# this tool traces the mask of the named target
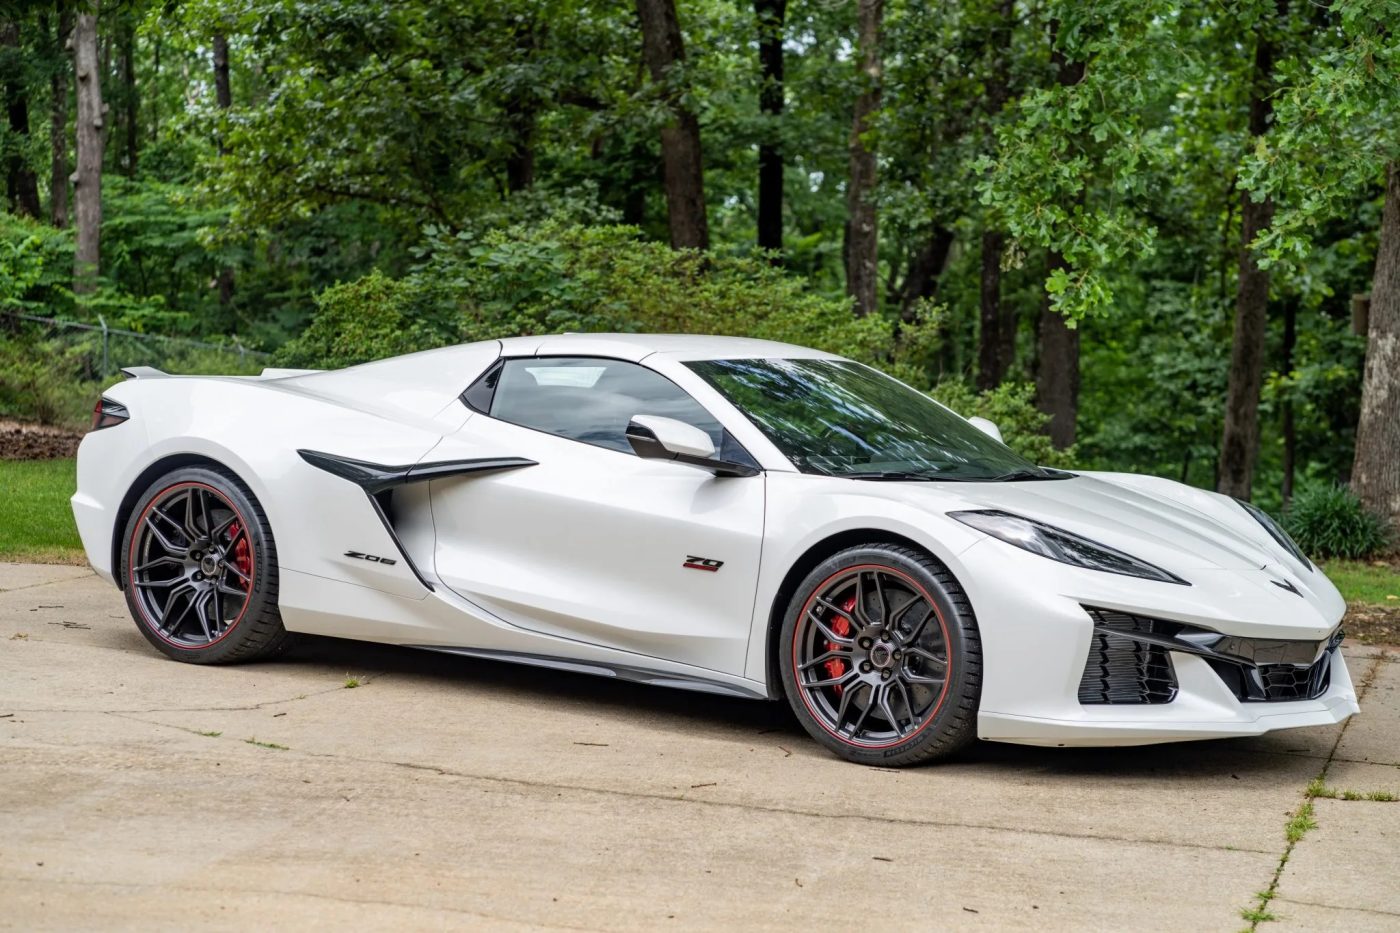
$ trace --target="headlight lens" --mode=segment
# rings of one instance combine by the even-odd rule
[[[1189,582],[1167,571],[1109,547],[1089,540],[1064,530],[1000,510],[975,510],[948,513],[950,517],[1010,544],[1051,559],[1082,568],[1189,586]]]
[[[1296,543],[1273,518],[1260,508],[1247,501],[1236,499],[1235,501],[1261,525],[1275,541],[1306,568],[1311,572],[1313,565]]]

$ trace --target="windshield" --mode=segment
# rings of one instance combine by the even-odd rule
[[[1041,469],[923,394],[864,365],[848,361],[812,359],[737,359],[697,361],[685,363],[746,415],[802,472],[870,479],[981,480],[1050,479],[1068,475]]]

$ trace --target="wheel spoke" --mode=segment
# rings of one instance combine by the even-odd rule
[[[250,582],[250,577],[242,572],[241,570],[232,563],[225,563],[223,569],[228,572],[231,572],[246,584]]]
[[[806,682],[801,685],[808,689],[816,689],[844,685],[847,681],[855,679],[859,673],[853,669],[840,675],[819,680]]]
[[[192,543],[198,540],[201,536],[195,522],[197,510],[196,500],[200,493],[196,488],[192,487],[185,492],[185,513],[183,527],[189,539]]]
[[[822,634],[829,641],[848,647],[853,646],[855,641],[854,636],[842,636],[838,634],[810,610],[808,614],[811,621],[815,624]]]
[[[841,696],[841,700],[836,714],[835,725],[837,731],[840,731],[855,694],[859,685],[856,685],[843,690]]]
[[[196,614],[207,642],[212,642],[214,637],[210,627],[207,610],[211,591],[205,590],[192,598]]]
[[[236,514],[231,513],[229,517],[212,528],[209,533],[209,538],[216,541],[237,519]]]
[[[898,688],[907,711],[911,726],[915,723],[917,716],[912,704],[912,699],[908,688],[905,682],[902,678],[896,678],[894,683]]]
[[[181,586],[172,590],[168,596],[161,615],[160,627],[173,637],[188,615],[195,601],[195,590],[193,584],[186,582]],[[168,619],[177,599],[182,596],[186,596],[182,610],[173,620]]]
[[[852,737],[857,737],[860,733],[861,729],[869,715],[870,711],[875,705],[875,688],[871,685],[866,685],[869,687],[866,705],[860,715],[852,726],[851,731]]]
[[[905,649],[906,655],[918,657],[926,661],[937,665],[946,670],[947,662],[946,657],[941,657],[923,648],[916,646],[911,646]]]
[[[902,735],[904,731],[889,704],[889,699],[891,692],[891,688],[887,686],[879,690],[877,696],[882,715],[884,715],[887,721],[895,731],[897,735]]]
[[[848,650],[844,650],[837,648],[828,650],[822,654],[800,665],[799,670],[804,671],[832,660],[849,658],[852,653]]]
[[[182,553],[188,549],[177,544],[164,533],[155,523],[154,518],[159,516],[179,529],[179,525],[157,509],[153,509],[145,520],[145,525],[159,544],[170,554]]]
[[[872,574],[875,585],[875,589],[879,605],[880,617],[877,621],[882,626],[888,625],[889,621],[889,607],[881,580],[881,574],[877,571]]]
[[[871,623],[865,609],[865,594],[864,571],[857,571],[855,578],[856,591],[853,609],[853,616],[861,627],[870,627]]]
[[[904,615],[915,603],[919,602],[923,599],[922,595],[915,594],[890,615],[890,626],[892,630],[898,623],[902,621]]]
[[[925,612],[916,625],[905,635],[901,638],[901,644],[906,645],[912,645],[916,642],[926,626],[928,621],[934,614],[933,608],[929,607]]]
[[[171,555],[166,555],[153,559],[131,569],[136,573],[144,572],[154,567],[164,565],[173,565],[179,567],[183,567],[183,561]]]
[[[228,585],[221,581],[216,584],[217,589],[223,594],[233,596],[243,600],[248,597],[248,592]]]

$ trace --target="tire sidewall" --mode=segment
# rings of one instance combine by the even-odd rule
[[[170,472],[155,480],[132,508],[123,530],[120,560],[121,579],[128,607],[139,629],[149,642],[171,658],[194,663],[219,663],[240,653],[242,629],[270,608],[268,593],[275,590],[276,559],[270,534],[251,496],[242,483],[223,472],[203,467],[183,467]],[[174,487],[193,483],[209,487],[229,500],[245,527],[253,552],[252,592],[245,609],[228,631],[210,646],[187,648],[169,641],[158,632],[137,598],[131,575],[132,548],[136,532],[151,503]]]
[[[784,692],[795,715],[813,738],[843,758],[865,764],[896,765],[922,760],[929,745],[947,741],[951,728],[960,715],[960,698],[965,699],[968,693],[977,691],[980,679],[980,650],[972,615],[957,606],[947,587],[903,548],[869,544],[844,550],[822,562],[805,577],[788,603],[778,641],[778,663]],[[883,747],[864,747],[838,739],[809,710],[793,664],[793,646],[803,611],[817,587],[844,570],[863,565],[879,565],[909,576],[930,596],[945,630],[951,671],[945,694],[932,720],[911,737],[899,743]]]

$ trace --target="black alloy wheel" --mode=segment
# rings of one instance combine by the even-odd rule
[[[940,564],[918,551],[889,544],[853,548],[829,559],[810,574],[792,601],[780,640],[784,686],[795,712],[811,734],[826,746],[852,761],[890,765],[911,764],[950,754],[974,738],[976,706],[980,691],[980,643],[970,603],[952,575]]]
[[[271,532],[261,509],[243,484],[225,471],[200,467],[180,469],[156,481],[132,510],[123,547],[122,563],[127,601],[139,628],[154,645],[173,658],[201,663],[218,663],[251,659],[279,651],[288,640],[276,608],[277,579]]]

